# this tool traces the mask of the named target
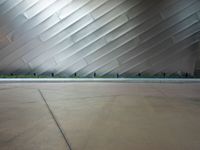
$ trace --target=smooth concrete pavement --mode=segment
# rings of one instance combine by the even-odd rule
[[[200,83],[118,83],[95,83],[85,82],[83,83],[0,83],[0,150],[94,150],[200,150]]]

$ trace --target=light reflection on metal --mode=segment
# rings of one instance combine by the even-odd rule
[[[72,75],[76,73],[80,76],[91,76],[95,73],[99,76],[106,76],[111,74],[130,75],[139,73],[149,73],[153,74],[161,72],[167,72],[171,73],[179,71],[193,73],[196,56],[195,46],[200,40],[199,36],[200,32],[200,0],[194,0],[187,1],[183,0],[157,0],[153,1],[137,0],[42,0],[9,0],[0,2],[0,73],[32,73],[43,74],[53,72],[56,74],[64,74],[68,76]]]
[[[55,2],[57,1],[55,0],[42,0],[40,1],[35,5],[31,8],[29,9],[25,12],[24,11],[24,16],[28,19],[32,18],[33,17],[48,7]]]

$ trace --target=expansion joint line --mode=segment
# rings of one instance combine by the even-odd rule
[[[61,126],[57,120],[53,112],[47,102],[41,90],[39,88],[38,90],[42,98],[46,105],[48,110],[52,117],[55,123],[63,137],[65,141],[67,146],[68,146],[69,150],[72,150],[70,143],[69,143],[67,138],[64,133],[62,128],[61,127]]]

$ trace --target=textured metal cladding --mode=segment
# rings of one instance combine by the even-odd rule
[[[0,0],[0,73],[14,73],[25,74],[34,72],[40,74],[52,73],[69,76],[75,73],[83,77],[93,75],[94,71],[98,76],[115,75],[130,75],[140,73],[150,73],[155,74],[161,72],[186,72],[193,73],[194,69],[197,51],[195,46],[200,40],[200,0],[157,0],[153,1],[143,0],[51,0]]]

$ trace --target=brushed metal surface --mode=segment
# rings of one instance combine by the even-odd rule
[[[58,75],[72,76],[75,72],[81,77],[91,76],[95,71],[98,76],[111,75],[132,75],[140,72],[154,74],[161,72],[173,73],[176,72],[187,72],[193,74],[197,58],[198,52],[196,44],[200,41],[200,0],[157,0],[153,1],[139,0],[37,0],[2,0],[0,3],[0,74],[7,74],[12,73],[25,74],[30,73],[47,74],[53,72]]]

